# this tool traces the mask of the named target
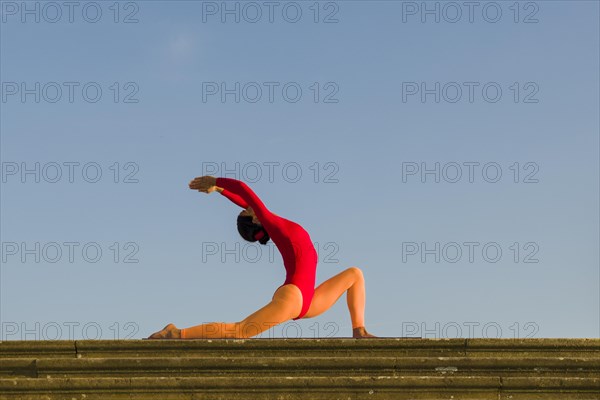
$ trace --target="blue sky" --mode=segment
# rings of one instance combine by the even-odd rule
[[[206,173],[246,180],[271,210],[306,227],[319,253],[317,284],[353,265],[362,268],[366,281],[366,328],[377,336],[470,337],[600,337],[599,182],[599,7],[596,1],[479,2],[471,11],[459,3],[386,1],[276,2],[271,11],[263,2],[140,1],[125,2],[77,2],[72,10],[37,2],[1,2],[0,46],[2,191],[0,305],[3,339],[143,338],[171,322],[182,328],[206,322],[240,320],[265,305],[285,278],[284,266],[272,243],[266,249],[242,241],[234,227],[238,208],[217,194],[206,195],[187,189],[188,180]],[[259,337],[349,337],[351,326],[345,296],[320,317],[282,324]]]

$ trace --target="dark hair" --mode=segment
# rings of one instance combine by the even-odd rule
[[[245,240],[250,242],[254,242],[258,240],[260,244],[266,245],[270,238],[270,237],[262,225],[256,224],[252,221],[252,216],[238,216],[237,221],[237,228],[239,233]],[[263,232],[263,236],[259,239],[254,238],[259,232]]]

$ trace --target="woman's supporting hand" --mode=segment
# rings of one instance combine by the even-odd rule
[[[201,192],[207,193],[207,194],[219,189],[216,185],[216,178],[212,176],[204,176],[200,177],[195,177],[189,184],[189,188],[193,190],[197,190]]]

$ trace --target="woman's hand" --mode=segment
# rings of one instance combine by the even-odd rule
[[[200,177],[195,177],[189,184],[189,188],[193,190],[197,190],[208,194],[219,189],[216,185],[216,178],[212,176],[204,176]]]

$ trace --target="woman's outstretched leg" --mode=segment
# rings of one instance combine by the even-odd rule
[[[193,326],[188,328],[180,329],[176,328],[174,324],[169,324],[162,330],[151,335],[148,339],[186,339],[209,338],[247,338],[255,336],[268,329],[295,317],[300,313],[302,305],[302,295],[300,290],[296,285],[290,284],[282,286],[276,290],[271,302],[241,321],[232,323],[218,322],[214,322]]]
[[[347,303],[352,323],[353,333],[353,337],[375,337],[367,332],[364,326],[364,318],[366,298],[364,277],[360,268],[356,267],[350,267],[319,285],[315,290],[312,302],[304,318],[310,318],[318,316],[333,306],[342,295],[343,293],[347,292]]]
[[[166,326],[162,330],[151,335],[148,339],[179,339],[202,338],[237,338],[236,332],[237,328],[237,323],[212,322],[184,329],[180,329],[171,323]]]

